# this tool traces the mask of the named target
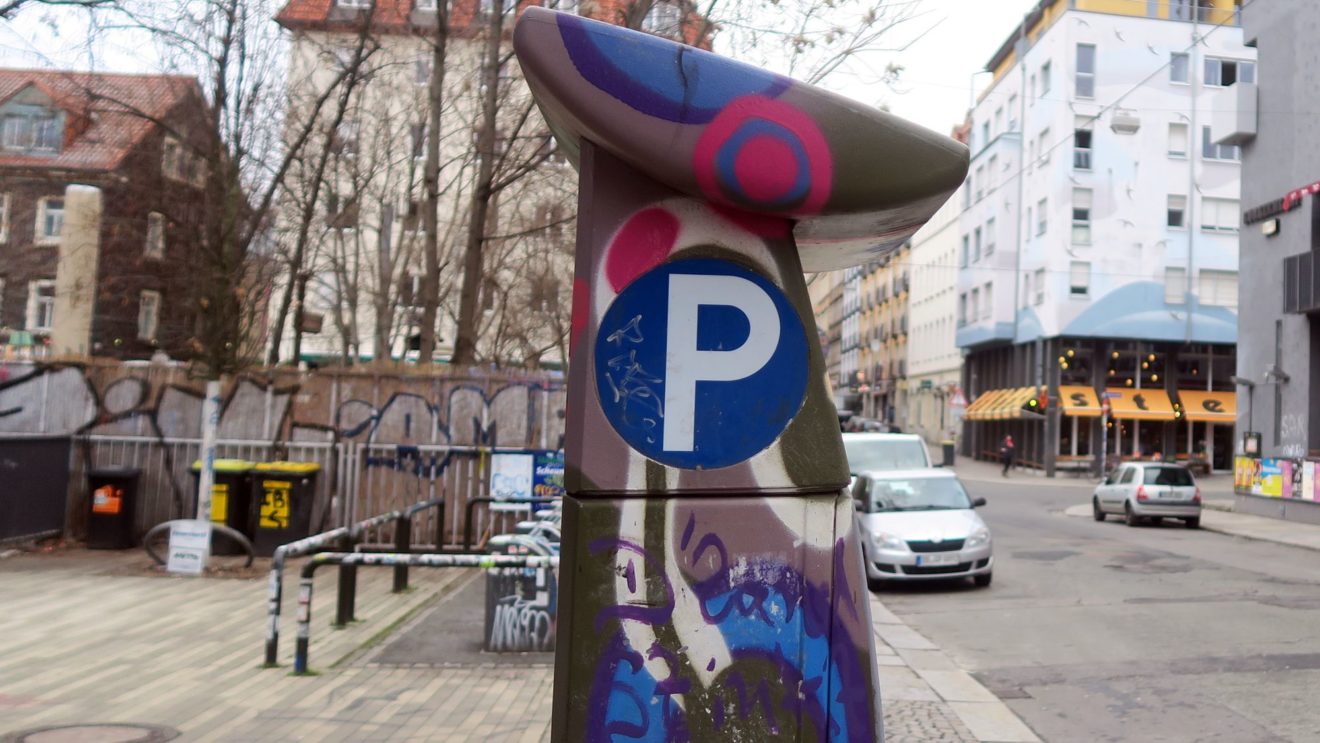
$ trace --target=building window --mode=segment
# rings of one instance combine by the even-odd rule
[[[968,322],[975,322],[980,316],[980,288],[973,288],[971,292]]]
[[[995,239],[996,221],[993,216],[987,220],[985,227],[985,244],[984,255],[989,256],[993,254],[995,249]]]
[[[1033,104],[1037,97],[1037,79],[1035,73],[1029,76],[1029,96],[1028,101]]]
[[[1185,84],[1189,83],[1190,58],[1188,54],[1184,53],[1172,53],[1170,61],[1170,81],[1174,83],[1180,83]]]
[[[1038,161],[1040,165],[1048,164],[1051,147],[1049,143],[1050,129],[1046,128],[1041,131],[1038,140]]]
[[[29,283],[26,319],[26,329],[35,332],[49,332],[53,326],[53,319],[55,304],[55,282],[51,280],[38,280]]]
[[[973,236],[973,250],[972,261],[974,262],[979,261],[982,255],[982,247],[983,235],[981,226],[974,229]]]
[[[1084,188],[1073,188],[1072,226],[1072,244],[1087,245],[1091,244],[1091,224],[1092,190]]]
[[[0,125],[0,145],[5,149],[42,154],[59,152],[62,135],[60,119],[53,113],[47,110],[21,106],[19,112],[7,114]]]
[[[431,79],[433,66],[433,59],[429,57],[423,57],[414,61],[414,82],[416,86],[423,87],[429,85]],[[434,4],[431,9],[434,10]]]
[[[993,191],[997,184],[996,171],[998,168],[998,160],[997,155],[992,155],[989,160],[987,168],[987,174],[989,178],[989,182],[987,186],[987,191]]]
[[[1025,307],[1030,304],[1032,295],[1032,274],[1028,272],[1024,272],[1023,277],[1023,290],[1021,300],[1021,306]]]
[[[965,326],[967,318],[968,298],[966,293],[961,293],[959,296],[958,306],[957,327],[961,327]]]
[[[59,241],[64,221],[64,199],[60,197],[46,197],[39,200],[36,221],[36,244],[51,244]]]
[[[367,9],[371,7],[374,0],[335,0],[336,7],[355,9]]]
[[[1031,226],[1034,224],[1033,219],[1033,207],[1028,206],[1026,210],[1026,221],[1023,230],[1024,234],[1030,236],[1031,232]]]
[[[985,178],[984,167],[983,165],[976,168],[974,181],[975,187],[975,198],[978,202],[983,198],[984,192]]]
[[[1165,303],[1170,304],[1186,304],[1187,277],[1185,268],[1167,267],[1165,271]]]
[[[1037,236],[1045,235],[1047,228],[1047,199],[1040,199],[1037,205],[1037,221],[1036,232]]]
[[[1192,12],[1193,0],[1169,0],[1169,18],[1173,20],[1188,21],[1192,20]]]
[[[1203,158],[1208,160],[1239,161],[1241,156],[1239,147],[1235,145],[1216,144],[1212,140],[1210,126],[1203,126],[1202,153]]]
[[[1044,97],[1051,91],[1051,62],[1047,61],[1040,67],[1040,96]]]
[[[1096,46],[1089,44],[1077,44],[1076,51],[1075,93],[1078,98],[1090,99],[1095,97]]]
[[[1183,158],[1187,157],[1188,151],[1188,125],[1181,123],[1170,123],[1168,129],[1168,153],[1169,157]]]
[[[1009,96],[1007,107],[1007,131],[1016,131],[1017,127],[1018,95],[1015,93]]]
[[[1238,307],[1238,274],[1234,272],[1224,271],[1202,270],[1199,275],[1199,297],[1202,304],[1234,308]]]
[[[1074,133],[1074,169],[1088,171],[1092,169],[1092,131],[1084,129],[1076,129]]]
[[[988,146],[991,140],[991,125],[989,121],[985,121],[982,125],[982,135],[981,146],[983,147]]]
[[[146,240],[144,255],[149,258],[162,259],[165,253],[166,223],[164,215],[156,212],[148,213]]]
[[[355,120],[343,119],[333,135],[330,142],[331,151],[345,157],[354,157],[359,151],[359,129],[358,124]]]
[[[161,295],[158,291],[144,290],[140,294],[137,336],[139,340],[155,343],[157,334],[161,300]]]
[[[356,199],[351,198],[342,202],[337,194],[329,190],[326,194],[326,221],[329,228],[337,230],[352,230],[358,228],[359,218],[359,205]]]
[[[10,217],[10,195],[7,193],[0,193],[0,245],[8,241]]]
[[[1201,206],[1201,229],[1205,231],[1231,233],[1238,233],[1240,224],[1239,217],[1240,206],[1238,200],[1211,198],[1203,198]]]
[[[1000,107],[995,110],[993,120],[994,121],[993,130],[996,134],[1003,132],[1003,115],[1004,111],[1002,107]]]
[[[437,10],[437,0],[416,0],[415,9],[421,11],[429,11],[433,12]]]
[[[962,238],[959,262],[959,266],[963,268],[967,267],[968,263],[970,243],[970,239],[969,235],[963,235]]]
[[[1238,82],[1255,83],[1255,63],[1247,61],[1240,61],[1211,58],[1206,58],[1204,66],[1205,75],[1204,82],[1205,86],[1213,86],[1228,87]]]
[[[982,312],[982,317],[986,319],[992,318],[993,310],[993,283],[987,282],[984,287],[983,293]]]
[[[410,126],[410,133],[412,157],[416,160],[422,160],[426,158],[427,145],[427,141],[426,137],[428,128],[426,124],[414,124]]]
[[[1186,226],[1185,221],[1186,197],[1181,195],[1169,195],[1167,199],[1166,220],[1166,224],[1169,228],[1182,229]]]
[[[1037,306],[1043,304],[1045,291],[1045,271],[1043,268],[1035,270],[1035,289],[1036,293],[1034,302]]]
[[[1091,275],[1091,263],[1083,261],[1072,261],[1070,265],[1070,278],[1069,282],[1070,290],[1070,295],[1077,296],[1086,296],[1089,292],[1089,287]]]
[[[642,22],[642,29],[654,34],[675,38],[680,37],[683,14],[682,9],[678,3],[671,0],[656,0],[648,11]]]
[[[558,311],[558,304],[559,286],[554,277],[546,275],[533,280],[531,286],[529,307],[534,312],[554,313]]]

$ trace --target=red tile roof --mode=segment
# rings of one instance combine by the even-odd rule
[[[0,149],[0,167],[28,166],[57,169],[86,170],[113,170],[136,144],[157,125],[151,119],[161,119],[188,95],[195,95],[199,102],[204,100],[196,78],[180,76],[75,72],[54,70],[0,69],[0,104],[32,86],[53,99],[54,104],[66,112],[65,141],[60,153],[52,157],[13,154]]]

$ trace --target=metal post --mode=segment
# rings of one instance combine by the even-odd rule
[[[298,597],[297,634],[295,653],[294,674],[302,674],[307,672],[310,634],[311,604],[313,592],[313,579],[312,575],[316,562],[309,562],[303,571]]]
[[[397,519],[395,531],[395,552],[402,554],[408,554],[411,550],[411,517],[406,515]],[[392,592],[399,593],[408,590],[408,566],[404,564],[394,566]]]
[[[357,570],[357,565],[345,563],[339,566],[338,577],[337,606],[335,626],[344,627],[355,620],[355,601]]]

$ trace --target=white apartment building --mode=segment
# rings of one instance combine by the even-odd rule
[[[912,239],[909,257],[911,283],[908,309],[911,331],[907,343],[907,411],[905,432],[920,434],[933,443],[955,435],[960,430],[962,406],[959,406],[962,356],[955,339],[956,333],[957,292],[959,273],[956,263],[960,240],[961,193],[956,193]]]
[[[964,433],[964,453],[992,455],[1005,433],[1016,438],[1020,457],[1051,472],[1062,463],[1083,467],[1098,465],[1097,457],[1172,452],[1220,461],[1230,451],[1231,430],[1217,418],[1183,416],[1183,402],[1230,389],[1236,331],[1240,155],[1236,147],[1214,144],[1210,136],[1211,105],[1225,86],[1254,80],[1256,50],[1244,46],[1234,0],[1152,0],[1145,2],[1094,0],[1042,0],[986,66],[995,78],[971,111],[972,162],[958,226],[957,344],[966,352],[964,387],[972,400]],[[1107,399],[1112,415],[1100,419]]]

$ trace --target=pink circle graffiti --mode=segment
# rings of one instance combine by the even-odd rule
[[[678,218],[662,208],[647,208],[633,214],[620,229],[611,242],[605,260],[605,272],[611,288],[617,293],[639,276],[662,262],[673,249],[679,233],[680,225]]]
[[[759,206],[806,215],[818,213],[829,199],[833,178],[832,156],[824,136],[812,118],[792,105],[758,95],[747,95],[731,101],[703,131],[693,152],[693,168],[698,185],[710,199],[736,205]],[[786,205],[778,204],[805,180],[805,194]],[[742,200],[731,198],[731,192],[741,191]],[[736,147],[736,152],[725,151],[730,144]]]

